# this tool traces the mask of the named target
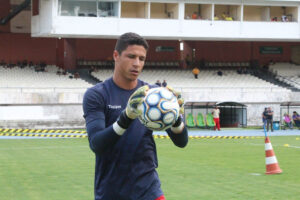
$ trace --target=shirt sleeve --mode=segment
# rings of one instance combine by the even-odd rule
[[[112,126],[105,127],[105,119],[104,108],[105,104],[102,96],[93,89],[88,89],[84,96],[83,101],[83,107],[84,117],[86,121],[86,126],[90,147],[93,152],[97,154],[100,154],[106,151],[113,146],[117,142],[120,137],[121,136],[117,135]]]

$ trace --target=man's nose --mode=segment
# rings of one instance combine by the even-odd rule
[[[135,66],[139,66],[141,63],[140,59],[138,57],[136,58],[135,58],[133,63]]]

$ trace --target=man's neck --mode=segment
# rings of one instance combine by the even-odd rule
[[[138,81],[136,80],[132,81],[125,79],[120,78],[116,78],[115,74],[114,76],[113,74],[113,80],[116,85],[121,88],[126,90],[130,90],[134,89],[137,85]]]

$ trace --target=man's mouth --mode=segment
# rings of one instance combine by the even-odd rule
[[[132,70],[130,71],[131,73],[132,74],[137,76],[139,73],[139,71],[137,70]]]

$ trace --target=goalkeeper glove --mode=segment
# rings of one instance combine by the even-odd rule
[[[127,104],[126,108],[120,115],[117,121],[117,123],[118,125],[117,127],[115,123],[114,127],[115,131],[120,135],[130,126],[131,122],[141,114],[141,112],[138,108],[139,105],[142,104],[143,101],[147,91],[149,90],[149,88],[148,84],[137,89],[130,97]],[[118,127],[119,126],[121,129],[118,128]]]
[[[179,104],[179,114],[184,114],[184,100],[181,94],[181,92],[175,90],[171,87],[169,86],[165,87],[170,91],[176,96],[178,104]]]
[[[149,88],[148,84],[137,89],[131,96],[128,101],[126,109],[126,114],[130,119],[134,119],[141,115],[141,111],[138,108],[139,105],[141,105],[145,97],[148,90],[149,90]]]

